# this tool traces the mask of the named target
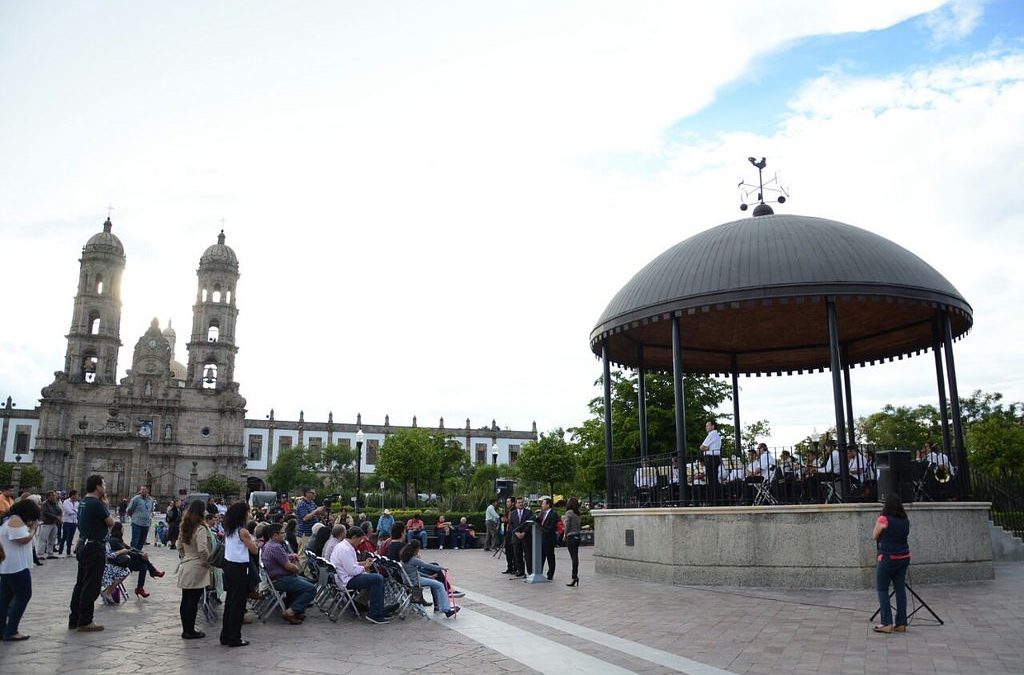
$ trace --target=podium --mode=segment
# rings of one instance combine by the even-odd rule
[[[541,573],[542,565],[542,537],[540,524],[535,520],[530,522],[531,532],[531,569],[534,571],[526,577],[525,583],[550,583],[545,575]]]

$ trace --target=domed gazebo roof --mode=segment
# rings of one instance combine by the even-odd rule
[[[124,249],[122,244],[118,237],[111,232],[112,226],[111,220],[108,218],[103,225],[103,231],[94,235],[88,240],[83,249],[83,253],[104,253],[124,257]]]
[[[850,364],[902,357],[931,347],[937,309],[949,309],[954,336],[959,337],[972,326],[972,307],[946,278],[910,251],[874,233],[832,220],[794,215],[768,215],[729,222],[702,232],[668,249],[636,274],[612,299],[590,335],[592,349],[600,355],[603,340],[608,339],[608,359],[625,367],[638,365],[637,348],[643,344],[646,367],[671,370],[671,316],[682,316],[682,359],[686,373],[729,373],[735,368],[739,373],[786,372],[825,368],[830,364],[825,299],[835,296],[842,344]]]
[[[225,236],[223,230],[220,231],[217,243],[207,248],[201,257],[200,263],[200,267],[221,266],[225,266],[236,270],[238,266],[238,259],[233,249],[225,244]]]

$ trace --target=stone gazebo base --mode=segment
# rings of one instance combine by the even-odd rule
[[[624,509],[595,511],[595,569],[600,573],[680,585],[715,585],[789,588],[874,588],[875,544],[870,535],[881,505],[872,503],[739,507]],[[914,503],[906,506],[911,523],[912,583],[946,583],[994,579],[988,503],[972,502]]]

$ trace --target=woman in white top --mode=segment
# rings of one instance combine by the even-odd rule
[[[34,501],[25,499],[13,504],[7,514],[7,519],[0,527],[0,544],[3,548],[4,554],[0,563],[0,633],[5,641],[16,641],[27,640],[30,636],[19,632],[19,624],[32,594],[31,574],[33,539],[39,527],[41,512],[39,507]]]
[[[259,551],[251,534],[245,526],[249,516],[249,505],[245,502],[236,502],[229,507],[223,521],[225,531],[223,572],[226,595],[220,639],[221,644],[234,647],[247,646],[249,642],[242,639],[241,634],[247,599],[249,592],[249,576],[250,554],[258,555]]]

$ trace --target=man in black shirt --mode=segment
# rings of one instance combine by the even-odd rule
[[[100,593],[102,576],[106,562],[106,541],[110,528],[114,522],[103,500],[105,496],[105,484],[102,476],[94,474],[89,476],[86,481],[86,495],[79,504],[79,515],[78,522],[80,545],[78,556],[78,573],[70,604],[69,629],[85,632],[102,631],[104,626],[93,623],[94,604]]]

